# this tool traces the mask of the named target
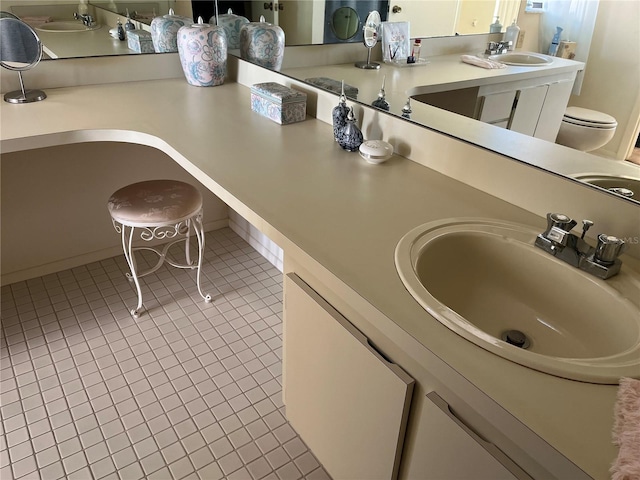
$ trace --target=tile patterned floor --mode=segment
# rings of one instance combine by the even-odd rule
[[[40,478],[44,480],[68,479],[250,479],[330,479],[285,419],[281,397],[281,273],[228,228],[207,234],[203,286],[215,299],[208,305],[197,294],[193,272],[164,267],[144,279],[143,294],[148,311],[135,322],[127,311],[136,301],[134,289],[124,276],[126,265],[122,256],[8,286],[2,288],[2,326],[0,340],[0,476],[3,480]]]

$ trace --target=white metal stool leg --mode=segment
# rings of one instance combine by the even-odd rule
[[[204,300],[209,304],[212,300],[211,294],[204,294],[201,288],[201,272],[204,253],[205,242],[204,229],[202,221],[202,214],[201,212],[193,218],[193,226],[198,242],[198,251],[197,278],[196,282],[199,293]],[[189,257],[187,252],[187,261],[190,262]]]
[[[129,227],[130,231],[129,235],[126,234],[126,226],[122,225],[120,227],[124,254],[128,264],[131,274],[126,276],[135,283],[138,301],[136,308],[131,310],[130,312],[135,319],[139,318],[142,307],[142,295],[141,288],[137,273],[137,267],[135,259],[134,250],[132,246],[135,227]]]

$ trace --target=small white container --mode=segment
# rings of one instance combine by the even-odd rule
[[[379,164],[384,162],[393,156],[393,147],[390,143],[380,140],[369,140],[362,143],[359,148],[360,156],[365,159],[368,163],[375,164]]]

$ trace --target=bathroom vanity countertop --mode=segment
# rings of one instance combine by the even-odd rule
[[[35,30],[43,44],[44,53],[51,58],[70,58],[94,56],[135,54],[135,52],[129,49],[127,41],[121,41],[110,36],[109,31],[110,27],[107,25],[103,25],[95,30],[79,32],[50,32],[39,30]]]
[[[611,442],[612,411],[618,387],[568,381],[519,366],[471,344],[430,317],[407,292],[396,273],[393,254],[398,240],[410,229],[422,223],[445,218],[467,216],[489,217],[533,225],[542,230],[545,219],[397,155],[383,165],[369,165],[355,153],[343,152],[333,140],[331,126],[314,118],[284,127],[250,111],[250,89],[234,82],[215,88],[190,87],[183,79],[173,79],[54,89],[48,89],[46,101],[25,105],[1,104],[0,146],[2,153],[64,144],[97,141],[131,142],[155,147],[170,156],[226,203],[286,250],[302,251],[333,274],[394,323],[433,353],[592,476],[603,479],[616,452]],[[137,105],[124,114],[122,105]]]
[[[533,79],[542,77],[560,75],[571,75],[583,69],[585,63],[554,57],[552,64],[537,66],[508,66],[502,69],[486,69],[462,62],[459,54],[429,57],[425,59],[428,63],[411,66],[397,66],[378,61],[381,66],[378,70],[365,70],[357,68],[352,63],[314,67],[302,67],[285,69],[282,73],[301,79],[320,77],[328,77],[359,88],[357,98],[360,102],[369,103],[376,100],[384,78],[386,98],[391,105],[391,111],[399,115],[409,96],[455,90],[492,84]],[[420,118],[411,117],[420,123]]]

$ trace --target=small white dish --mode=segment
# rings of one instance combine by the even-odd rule
[[[380,140],[369,140],[362,143],[359,148],[360,156],[365,159],[368,163],[375,164],[379,164],[384,162],[390,158],[393,154],[393,147],[390,143]]]

